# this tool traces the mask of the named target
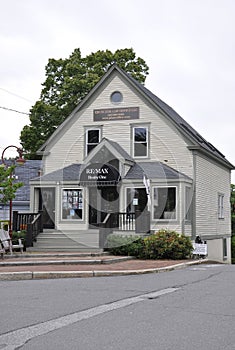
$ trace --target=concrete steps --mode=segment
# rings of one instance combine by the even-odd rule
[[[39,234],[37,238],[37,242],[34,242],[33,247],[27,248],[27,252],[39,252],[37,251],[46,252],[52,251],[63,252],[79,252],[79,251],[83,252],[96,251],[100,252],[99,245],[99,230],[67,231],[62,232],[60,231],[44,230],[44,232]]]

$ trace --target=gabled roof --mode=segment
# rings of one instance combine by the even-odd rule
[[[143,175],[145,174],[149,179],[155,179],[159,180],[163,179],[168,180],[174,180],[185,179],[192,180],[188,176],[174,169],[163,163],[159,162],[138,162],[129,170],[125,177],[125,179],[143,179]]]
[[[173,109],[159,98],[155,95],[143,85],[136,80],[129,74],[127,73],[115,64],[104,74],[104,75],[91,91],[87,95],[64,122],[60,125],[49,139],[42,145],[38,151],[39,154],[43,154],[46,147],[62,130],[67,123],[71,122],[77,112],[81,110],[90,98],[98,89],[115,71],[119,74],[131,84],[144,98],[148,99],[155,108],[163,113],[165,117],[173,123],[181,133],[191,140],[192,144],[189,149],[196,149],[200,151],[204,151],[207,155],[219,161],[224,165],[231,169],[234,169],[234,166],[227,160],[223,154],[210,143],[207,141],[193,128]]]
[[[112,147],[125,161],[134,162],[135,162],[133,158],[116,142],[112,140],[105,138],[103,138],[99,144],[99,145],[95,146],[97,147],[93,150],[95,154],[96,152],[96,148],[100,146],[101,148],[104,144],[107,147],[111,146],[111,150],[112,152]]]
[[[80,175],[81,164],[73,164],[66,167],[41,176],[33,179],[29,182],[34,182],[34,181],[38,182],[39,181],[46,182],[68,181],[79,181]]]
[[[185,179],[192,180],[188,176],[174,169],[163,163],[159,162],[140,162],[134,164],[130,169],[124,178],[125,179],[133,180],[134,179],[138,180],[142,180],[144,174],[150,179],[155,179],[162,180],[160,179],[173,180]],[[79,164],[73,164],[66,167],[33,179],[29,182],[56,182],[60,181],[65,182],[70,181],[74,182],[74,181],[79,183],[81,173],[83,169],[83,165]]]

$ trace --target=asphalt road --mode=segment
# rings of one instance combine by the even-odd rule
[[[51,280],[5,281],[0,282],[0,349],[11,350],[17,349],[28,350],[74,350],[113,350],[125,349],[146,350],[189,350],[193,349],[214,350],[235,350],[235,265],[210,265],[202,264],[181,270],[148,275]]]

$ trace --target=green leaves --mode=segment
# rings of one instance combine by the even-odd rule
[[[183,235],[171,230],[162,229],[154,234],[144,237],[134,236],[136,235],[128,236],[116,235],[112,234],[107,237],[107,248],[110,253],[116,255],[129,255],[134,256],[141,259],[166,259],[179,260],[188,258],[191,255],[193,248],[190,237]]]
[[[63,59],[49,59],[45,68],[46,72],[46,79],[42,86],[43,86],[40,97],[40,100],[35,103],[30,112],[30,125],[24,126],[20,136],[21,143],[26,153],[25,157],[29,159],[38,159],[36,152],[40,147],[51,135],[55,130],[70,114],[74,109],[114,63],[115,63],[141,83],[144,83],[149,69],[144,60],[136,55],[132,48],[121,49],[117,50],[113,53],[108,50],[104,51],[100,50],[83,57],[81,55],[80,49],[78,48],[73,51],[69,58]]]
[[[4,204],[7,204],[11,199],[12,201],[15,197],[15,193],[19,187],[23,186],[23,183],[17,182],[19,183],[15,183],[15,180],[13,176],[12,176],[15,166],[11,166],[7,168],[3,167],[5,166],[0,166],[0,202]]]
[[[235,234],[235,185],[233,184],[231,184],[231,195],[230,199],[231,207],[231,213],[232,229],[232,233]]]

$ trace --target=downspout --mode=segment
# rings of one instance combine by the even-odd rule
[[[192,205],[192,239],[195,240],[196,236],[196,176],[196,170],[197,162],[196,155],[197,157],[197,152],[193,150],[192,153],[193,151],[193,188]]]

